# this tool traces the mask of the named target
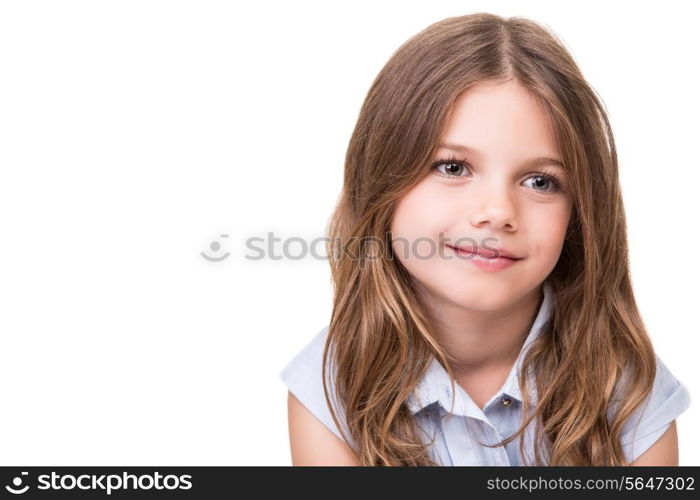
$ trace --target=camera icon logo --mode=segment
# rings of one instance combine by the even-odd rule
[[[21,472],[21,476],[18,476],[12,479],[12,484],[14,487],[8,485],[5,486],[6,490],[14,494],[22,494],[26,492],[29,488],[28,484],[23,487],[21,487],[23,480],[22,476],[27,476],[29,472]]]

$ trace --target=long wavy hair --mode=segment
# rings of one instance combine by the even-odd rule
[[[326,377],[332,372],[336,399],[342,406],[345,426],[362,465],[436,465],[405,402],[434,357],[439,357],[455,385],[447,354],[436,341],[426,311],[420,302],[410,274],[392,254],[389,227],[396,202],[426,175],[453,104],[463,91],[482,82],[516,80],[538,99],[552,124],[569,176],[575,201],[560,258],[547,279],[552,284],[552,316],[527,352],[518,376],[523,396],[523,419],[515,434],[493,446],[503,446],[521,435],[534,418],[536,426],[534,465],[626,465],[620,439],[622,426],[649,394],[656,374],[654,351],[635,302],[629,270],[625,215],[618,176],[618,162],[612,130],[603,104],[586,80],[562,42],[544,26],[523,17],[504,18],[486,12],[436,21],[401,45],[381,70],[366,95],[346,153],[343,187],[328,226],[328,252],[334,292],[332,314],[323,355],[323,386],[333,419],[347,438],[330,401]],[[532,373],[538,397],[531,410],[528,373]],[[526,457],[522,438],[519,451]]]

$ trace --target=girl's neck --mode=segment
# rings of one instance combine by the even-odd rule
[[[433,326],[433,332],[438,342],[455,361],[451,367],[457,376],[469,373],[473,374],[494,369],[510,367],[516,360],[531,328],[543,298],[542,285],[506,308],[487,312],[465,308],[432,295],[419,287],[419,295],[421,300],[427,307]]]

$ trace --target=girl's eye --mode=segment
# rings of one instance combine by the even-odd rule
[[[526,181],[532,181],[531,185],[535,191],[546,193],[551,193],[558,192],[562,190],[563,183],[559,177],[555,174],[551,174],[543,171],[535,171]],[[433,163],[432,168],[438,171],[439,175],[451,179],[457,179],[466,177],[466,175],[461,175],[470,168],[466,162],[453,157],[445,160],[439,160]]]
[[[454,159],[450,159],[448,160],[440,160],[434,163],[433,168],[437,169],[442,175],[451,178],[464,177],[459,174],[467,169],[466,163],[460,160]],[[439,168],[445,166],[445,169]],[[443,169],[445,171],[443,174]]]
[[[554,175],[547,174],[543,173],[539,173],[527,179],[529,180],[533,180],[533,186],[539,186],[534,190],[546,192],[552,191],[551,192],[559,191],[561,189],[561,185]],[[543,190],[539,188],[545,186]]]

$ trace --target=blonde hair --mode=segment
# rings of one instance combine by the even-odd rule
[[[452,105],[463,91],[481,82],[516,80],[538,99],[552,124],[567,169],[574,198],[572,214],[559,261],[547,280],[552,284],[552,316],[528,350],[518,377],[523,396],[523,419],[517,432],[497,445],[501,447],[521,435],[532,420],[537,420],[534,465],[624,465],[620,437],[623,424],[650,392],[655,375],[655,355],[635,302],[629,271],[625,216],[619,183],[617,156],[612,131],[603,105],[560,40],[538,23],[522,17],[505,18],[484,12],[436,21],[401,45],[378,74],[368,92],[346,151],[343,189],[328,227],[330,264],[334,289],[332,314],[323,356],[323,382],[326,400],[331,404],[325,378],[329,369],[334,373],[335,396],[344,408],[346,426],[362,465],[436,465],[419,436],[414,419],[405,403],[434,356],[440,359],[455,383],[446,352],[437,343],[408,271],[392,256],[389,226],[396,202],[428,173],[428,162],[434,155]],[[530,412],[528,373],[533,372],[538,399]],[[383,244],[388,253],[378,256],[366,244],[369,239]],[[331,405],[333,420],[340,422]],[[523,439],[519,448],[525,457]]]

